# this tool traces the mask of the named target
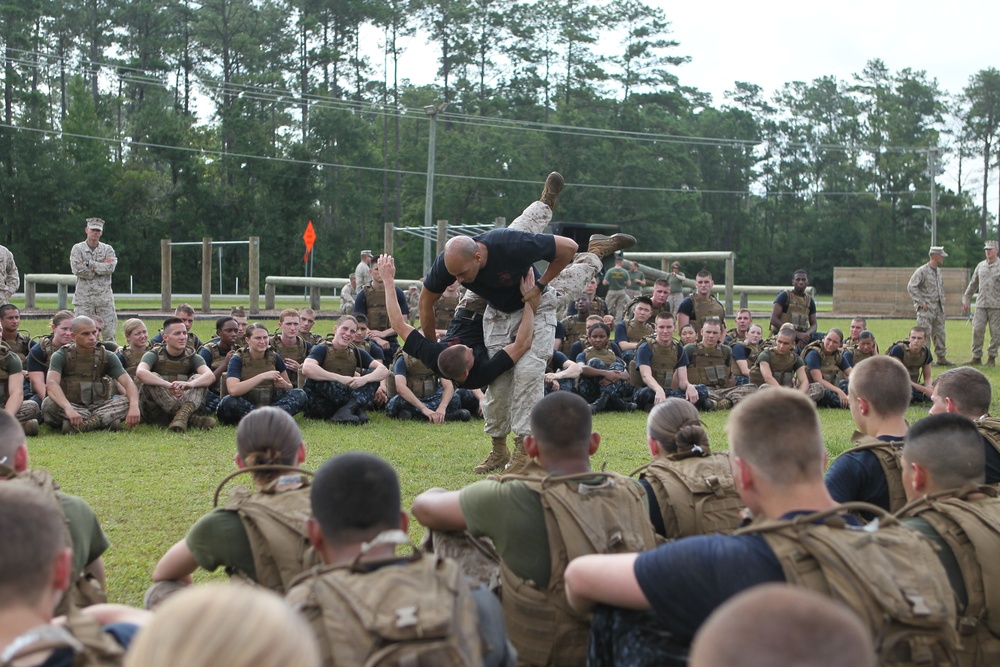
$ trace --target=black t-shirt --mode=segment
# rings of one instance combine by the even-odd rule
[[[475,280],[464,283],[467,288],[486,299],[489,304],[503,312],[515,312],[524,308],[519,286],[521,278],[530,266],[534,270],[536,279],[541,275],[533,267],[534,263],[541,260],[550,261],[554,260],[556,247],[554,237],[546,234],[535,234],[509,229],[499,229],[472,238],[486,246],[488,252],[486,265],[481,268]],[[424,281],[425,287],[433,293],[442,293],[455,279],[446,269],[442,252],[436,259]]]
[[[502,374],[514,367],[514,362],[504,350],[500,350],[491,358],[484,347],[478,348],[473,347],[474,363],[465,381],[455,383],[460,387],[470,389],[477,389],[487,386]],[[403,351],[417,358],[438,375],[444,377],[440,372],[436,361],[443,350],[447,349],[448,345],[428,340],[417,330],[413,330],[407,337],[403,346]]]

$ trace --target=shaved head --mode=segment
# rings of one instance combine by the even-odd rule
[[[73,319],[71,326],[71,332],[76,333],[83,329],[85,326],[92,327],[96,327],[95,322],[90,317],[84,316],[78,316]]]

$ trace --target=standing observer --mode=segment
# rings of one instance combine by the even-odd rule
[[[946,357],[946,338],[944,304],[945,300],[943,278],[939,267],[948,255],[941,246],[932,246],[928,254],[929,260],[915,271],[908,282],[907,290],[913,301],[918,325],[928,330],[928,337],[933,343],[937,366],[954,366]]]
[[[74,295],[74,314],[78,316],[99,317],[105,324],[102,334],[102,340],[115,340],[117,328],[117,318],[111,280],[118,261],[114,250],[110,245],[100,242],[105,222],[99,218],[88,218],[86,222],[86,241],[78,243],[72,247],[70,258],[71,269],[77,280]]]
[[[972,296],[978,291],[973,321],[972,358],[967,365],[980,365],[982,361],[982,351],[987,323],[990,329],[990,343],[988,349],[987,366],[994,366],[1000,344],[1000,261],[998,261],[998,241],[990,240],[984,244],[985,259],[978,264],[974,270],[972,278],[963,296],[963,309],[969,311]]]

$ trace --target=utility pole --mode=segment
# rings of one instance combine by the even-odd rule
[[[928,150],[927,156],[930,187],[931,237],[931,246],[937,246],[937,207],[936,184],[936,178],[938,174],[937,155],[937,148],[933,147]]]
[[[429,230],[432,225],[434,181],[436,146],[436,130],[437,116],[448,106],[448,102],[437,105],[428,105],[424,107],[424,113],[430,117],[427,177],[426,182],[424,227]],[[425,275],[429,271],[432,259],[431,248],[431,240],[429,234],[424,236],[423,259],[423,271]]]

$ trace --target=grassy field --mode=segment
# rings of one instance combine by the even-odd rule
[[[93,506],[112,544],[105,556],[110,597],[114,601],[139,605],[157,559],[176,541],[182,538],[195,520],[210,509],[216,484],[234,469],[235,428],[221,426],[211,431],[180,434],[142,425],[130,432],[82,434],[64,437],[43,426],[41,434],[29,442],[32,466],[50,470],[65,491],[82,496]],[[330,456],[350,450],[367,450],[389,460],[399,472],[406,507],[417,493],[435,485],[455,490],[480,478],[469,471],[489,452],[489,439],[482,433],[482,422],[448,423],[440,426],[393,421],[376,412],[366,427],[341,427],[298,417],[309,452],[305,467],[313,469]],[[608,469],[626,473],[647,462],[643,413],[597,415],[594,428],[602,433],[602,444],[593,461],[596,469],[606,462]],[[821,414],[825,439],[832,457],[847,447],[854,425],[847,410],[822,409]],[[948,323],[949,356],[958,362],[970,358],[971,330],[962,320]],[[910,321],[882,320],[870,322],[882,349],[909,333]],[[708,413],[702,416],[716,449],[726,449],[725,413]],[[195,330],[204,341],[213,333],[210,322],[196,322]],[[911,408],[908,416],[911,422],[925,416],[927,408]],[[821,327],[847,327],[847,320],[823,320]],[[984,368],[994,383],[1000,383],[1000,371]],[[36,334],[43,331],[38,321],[25,323]],[[411,532],[418,539],[423,531],[414,520]],[[196,581],[222,576],[200,572]],[[150,321],[151,332],[159,327]]]

